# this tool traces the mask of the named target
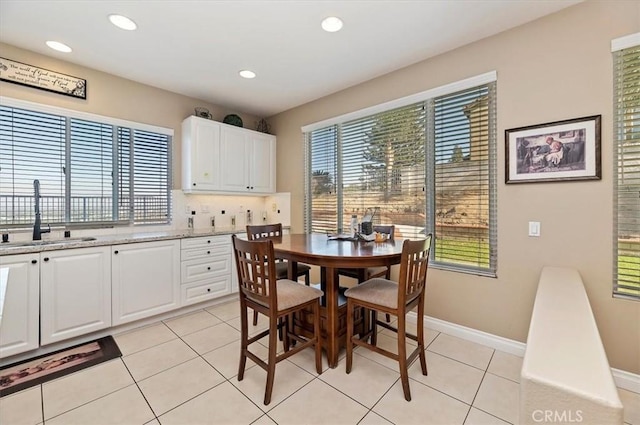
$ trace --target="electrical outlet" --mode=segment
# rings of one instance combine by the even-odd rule
[[[209,205],[204,204],[202,205],[201,206],[201,213],[208,213],[210,212],[210,208]]]
[[[186,205],[185,208],[185,214],[191,214],[192,209],[190,205]]]
[[[272,212],[276,212],[277,208],[277,204],[276,203],[272,203],[271,209],[272,207]]]

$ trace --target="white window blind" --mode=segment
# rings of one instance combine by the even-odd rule
[[[396,238],[419,238],[430,232],[435,235],[433,259],[436,266],[494,276],[496,267],[496,210],[495,191],[496,177],[495,82],[384,111],[305,132],[307,175],[306,230],[310,232],[336,231],[345,228],[353,213],[361,219],[367,209],[378,208],[374,223],[396,225]]]
[[[348,223],[352,214],[362,217],[368,208],[377,207],[374,223],[396,224],[396,234],[401,234],[405,237],[416,237],[424,234],[425,226],[425,130],[425,119],[424,102],[414,104],[341,124],[342,157],[343,169],[342,174],[343,202],[342,215],[343,223]]]
[[[113,126],[79,119],[70,119],[70,148],[68,173],[70,198],[69,203],[69,222],[73,223],[96,222],[107,222],[115,220],[113,209],[113,190],[114,186],[112,177],[113,163]]]
[[[170,164],[170,141],[168,136],[140,130],[133,130],[133,184],[134,202],[133,207],[134,221],[138,223],[165,223],[169,221],[170,215]]]
[[[640,44],[613,52],[614,74],[614,170],[615,174],[614,205],[615,210],[614,215],[615,222],[614,233],[614,278],[613,293],[617,296],[640,299]]]
[[[338,217],[338,206],[337,185],[339,180],[338,175],[337,141],[337,126],[332,126],[314,131],[308,137],[314,142],[309,145],[310,158],[307,173],[309,177],[309,185],[307,189],[307,219],[306,228],[313,232],[335,232],[342,224]]]
[[[493,83],[433,99],[433,124],[428,127],[433,133],[428,139],[433,144],[434,160],[431,186],[434,190],[430,205],[431,228],[435,228],[436,241],[434,258],[435,263],[453,264],[479,270],[495,270],[496,255],[495,250],[497,235],[495,217],[495,168],[492,160],[495,156],[495,121],[495,83]]]
[[[39,179],[41,189],[41,210],[43,223],[58,223],[64,221],[66,204],[64,191],[65,185],[65,159],[66,119],[61,116],[0,106],[0,225],[25,225],[32,224],[34,219],[34,179]]]
[[[41,210],[43,223],[54,225],[168,223],[170,218],[170,135],[122,127],[109,123],[59,115],[2,105],[0,109],[0,225],[8,227],[26,227],[34,222],[34,199],[33,180],[38,179],[41,184]]]

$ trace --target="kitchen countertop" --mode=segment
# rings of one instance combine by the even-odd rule
[[[215,230],[211,229],[192,229],[174,230],[150,232],[137,232],[129,234],[104,235],[95,237],[95,240],[82,240],[82,237],[75,237],[68,240],[62,239],[43,239],[42,244],[26,242],[0,243],[0,256],[19,254],[33,253],[56,250],[100,246],[106,246],[120,244],[144,242],[188,238],[228,235],[246,232],[244,228],[216,228]]]

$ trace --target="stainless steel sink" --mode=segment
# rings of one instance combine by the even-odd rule
[[[80,238],[70,238],[51,240],[28,241],[22,242],[17,242],[1,243],[0,248],[21,247],[37,246],[48,245],[62,245],[72,243],[97,240],[95,237],[82,237]]]

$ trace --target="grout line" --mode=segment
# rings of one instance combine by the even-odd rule
[[[124,361],[122,357],[120,358],[125,368],[131,377],[146,403],[153,414],[155,419],[159,421],[158,415],[157,415],[155,411],[150,404],[149,401],[144,393],[138,384],[138,382],[132,374],[129,368],[125,362]]]

